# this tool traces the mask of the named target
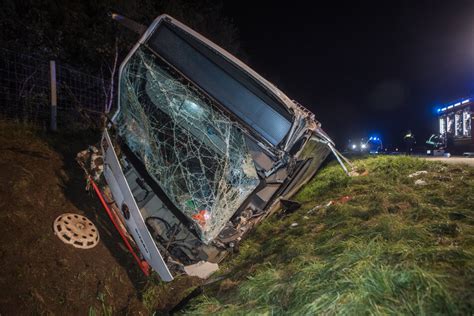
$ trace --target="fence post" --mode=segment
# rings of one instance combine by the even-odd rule
[[[54,60],[50,60],[50,79],[51,101],[51,117],[50,128],[53,132],[57,130],[57,92],[56,71],[56,64]]]

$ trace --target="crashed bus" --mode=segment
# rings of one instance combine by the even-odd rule
[[[103,193],[127,235],[151,268],[165,281],[171,281],[176,275],[185,273],[201,276],[214,267],[231,251],[235,250],[246,233],[259,222],[279,207],[281,200],[291,198],[315,173],[331,151],[335,153],[334,144],[321,128],[313,113],[290,99],[282,92],[228,52],[168,15],[161,15],[149,26],[121,64],[118,82],[119,88],[117,109],[104,130],[99,152],[104,162],[102,175],[96,179]]]

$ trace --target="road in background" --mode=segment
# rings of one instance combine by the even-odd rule
[[[474,158],[464,157],[421,157],[424,159],[432,161],[440,161],[452,164],[466,164],[470,166],[474,166]]]

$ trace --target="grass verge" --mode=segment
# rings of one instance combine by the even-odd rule
[[[189,314],[294,314],[298,315],[331,314],[471,314],[474,306],[474,168],[430,162],[410,157],[376,157],[357,160],[355,164],[359,172],[368,171],[367,176],[347,178],[336,164],[330,164],[319,172],[315,179],[302,189],[295,198],[303,204],[301,209],[281,219],[273,217],[258,227],[253,235],[243,243],[238,254],[221,271],[227,278],[205,291],[205,295],[193,301],[185,312]],[[314,208],[344,196],[351,197],[347,202],[334,203],[327,207]],[[407,176],[421,169],[428,172],[415,177]],[[426,185],[414,185],[417,179],[425,180]]]

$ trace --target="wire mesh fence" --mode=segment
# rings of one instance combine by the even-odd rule
[[[46,127],[50,126],[51,114],[51,72],[50,61],[22,54],[5,49],[0,49],[0,117],[7,119],[13,119]],[[69,66],[57,63],[55,68],[57,99],[57,124],[59,128],[71,127],[81,123],[91,123],[98,122],[103,112],[107,97],[107,90],[109,86],[109,81],[99,77],[89,75],[76,70]]]

